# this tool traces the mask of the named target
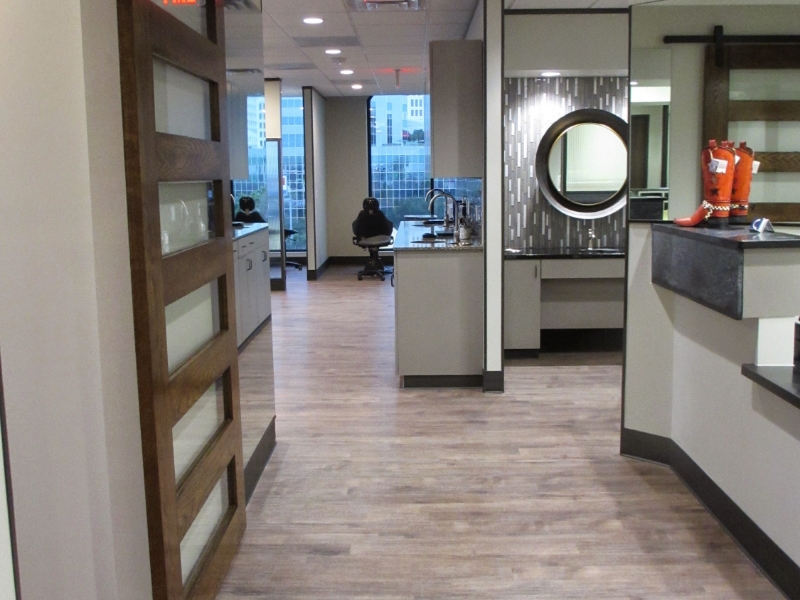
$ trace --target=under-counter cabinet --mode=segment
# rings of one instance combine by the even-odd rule
[[[458,385],[456,377],[481,378],[483,370],[483,344],[484,262],[482,249],[465,249],[399,250],[395,247],[395,266],[396,368],[404,386],[417,385],[421,381],[428,383]]]
[[[271,314],[271,302],[269,260],[269,230],[264,226],[255,232],[238,237],[233,243],[235,288],[237,311],[237,342],[240,346]]]
[[[540,330],[579,329],[620,329],[624,327],[625,258],[570,257],[566,258],[533,258],[519,257],[505,259],[504,294],[504,348],[511,350],[535,350],[540,348]]]
[[[512,350],[535,350],[540,348],[540,338],[541,260],[506,260],[505,264],[504,285],[504,348]]]

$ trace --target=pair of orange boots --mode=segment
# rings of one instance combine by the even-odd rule
[[[754,151],[743,142],[737,148],[732,141],[724,141],[719,144],[712,139],[702,153],[701,160],[704,194],[704,201],[692,216],[675,220],[676,224],[689,227],[704,224],[710,227],[724,227],[729,224],[748,224],[749,198],[754,168]]]

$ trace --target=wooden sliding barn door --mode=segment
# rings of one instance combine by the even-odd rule
[[[128,209],[140,409],[153,593],[155,600],[214,598],[245,530],[245,515],[233,273],[226,111],[226,85],[223,0],[117,0],[119,29]]]

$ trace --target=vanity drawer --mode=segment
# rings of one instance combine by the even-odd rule
[[[541,279],[590,279],[625,278],[625,258],[594,258],[578,259],[550,259],[541,261]]]

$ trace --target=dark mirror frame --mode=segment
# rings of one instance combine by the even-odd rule
[[[626,206],[628,181],[627,176],[622,186],[613,196],[598,204],[588,205],[577,203],[564,196],[553,182],[549,172],[549,157],[554,144],[568,129],[581,124],[597,124],[606,126],[616,133],[628,152],[628,125],[623,119],[608,111],[596,109],[580,109],[567,114],[559,119],[548,128],[541,140],[536,154],[535,169],[540,191],[554,208],[563,213],[574,218],[587,219],[600,218],[614,213]]]

